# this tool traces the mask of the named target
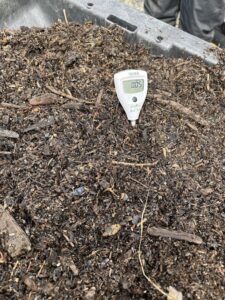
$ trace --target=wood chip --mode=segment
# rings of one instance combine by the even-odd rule
[[[73,276],[78,276],[79,275],[79,271],[75,264],[72,262],[71,263],[69,266],[69,267],[73,273],[75,275]]]
[[[79,274],[79,270],[75,264],[72,258],[70,257],[61,257],[60,260],[63,265],[68,268],[72,271],[74,276],[78,276]]]
[[[167,294],[167,299],[170,300],[183,300],[183,296],[181,292],[178,291],[174,288],[170,286],[168,290],[169,292],[168,296]]]
[[[94,287],[90,288],[90,290],[88,290],[84,296],[84,300],[94,300],[95,299],[96,289],[97,288]]]
[[[70,101],[72,102],[68,102],[62,105],[63,108],[66,109],[76,110],[80,108],[82,104],[80,102],[78,103],[74,101]]]
[[[37,291],[37,289],[38,289],[36,284],[34,280],[31,278],[27,276],[26,278],[25,276],[24,283],[27,287],[29,289],[32,291]]]
[[[173,231],[166,229],[158,227],[151,227],[149,228],[148,229],[148,234],[154,236],[165,237],[179,240],[183,240],[187,241],[191,243],[198,244],[202,244],[203,242],[202,238],[193,234],[188,233],[180,231]]]
[[[0,251],[0,264],[3,264],[7,262],[4,254]]]
[[[32,106],[43,105],[48,105],[57,103],[58,97],[54,95],[56,94],[51,93],[47,93],[39,96],[36,96],[29,100],[29,102]]]
[[[112,224],[114,225],[110,225],[105,228],[105,232],[103,234],[104,237],[112,236],[116,234],[120,231],[121,227],[121,225],[119,224]]]
[[[99,106],[101,102],[104,90],[102,88],[99,93],[96,101],[95,106]]]
[[[31,251],[31,244],[27,236],[14,219],[4,208],[1,204],[0,206],[0,233],[4,238],[3,246],[4,250],[8,252],[11,257],[15,257],[20,255],[27,251]]]
[[[207,196],[213,193],[215,191],[211,188],[210,187],[202,189],[200,191],[203,196]]]
[[[0,128],[0,138],[8,138],[17,139],[19,138],[19,134],[13,131]]]
[[[22,131],[24,132],[24,133],[35,130],[39,130],[50,126],[54,124],[55,122],[55,120],[53,116],[49,116],[48,119],[42,119],[37,123],[28,127]]]
[[[3,115],[2,118],[2,124],[7,125],[9,124],[10,120],[10,119],[9,115]]]

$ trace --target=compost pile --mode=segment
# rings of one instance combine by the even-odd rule
[[[67,25],[60,23],[48,29],[24,28],[18,31],[4,31],[0,33],[0,202],[27,235],[31,243],[31,250],[13,258],[6,250],[6,235],[1,233],[0,254],[0,299],[164,299],[143,276],[138,258],[141,224],[143,228],[141,251],[145,272],[165,289],[171,286],[182,292],[186,299],[224,299],[224,257],[225,139],[224,135],[225,107],[223,64],[211,68],[197,59],[168,59],[153,55],[141,46],[132,46],[124,41],[122,32],[115,27],[103,28],[90,24],[82,26],[74,24]],[[149,92],[136,128],[132,128],[116,97],[113,81],[113,73],[130,68],[147,70],[149,78]],[[197,242],[151,235],[151,227],[194,234]],[[147,199],[147,206],[141,223],[141,217]]]

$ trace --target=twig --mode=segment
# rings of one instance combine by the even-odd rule
[[[157,165],[158,161],[156,161],[152,163],[133,163],[118,161],[114,161],[113,159],[112,164],[117,165],[129,166],[138,167],[152,167]]]
[[[142,273],[143,275],[152,286],[162,294],[168,298],[169,300],[169,295],[162,289],[160,285],[156,283],[148,276],[147,276],[145,272],[143,263],[142,258],[141,246],[142,246],[143,233],[144,225],[143,226],[144,215],[147,207],[150,190],[149,188],[147,195],[143,211],[142,210],[141,221],[141,226],[140,237],[138,253],[139,262],[141,267]]]
[[[91,104],[93,104],[93,102],[89,101],[81,100],[76,98],[72,96],[57,90],[54,88],[48,85],[46,85],[46,88],[53,93],[60,96],[68,99],[73,100],[80,103]]]
[[[177,102],[173,101],[159,99],[155,99],[156,102],[164,105],[168,105],[175,109],[177,111],[188,116],[190,118],[198,123],[203,126],[208,126],[210,125],[209,122],[204,119],[199,115],[194,113],[193,111],[188,108],[185,107],[181,104]]]
[[[22,106],[10,103],[2,102],[0,104],[2,107],[10,108],[21,109],[28,109],[28,107],[26,106]]]
[[[13,267],[13,269],[12,269],[10,277],[12,277],[14,273],[14,272],[18,266],[19,264],[19,262],[18,259]]]
[[[202,244],[203,242],[202,238],[193,234],[188,233],[180,231],[173,231],[166,229],[158,227],[149,227],[147,233],[153,236],[157,236],[170,238],[175,239],[187,241],[191,243],[198,244]]]
[[[72,247],[74,247],[74,245],[66,234],[67,233],[63,232],[63,235],[66,240],[70,245]]]
[[[211,75],[207,74],[207,78],[206,87],[207,91],[210,91],[210,76]]]
[[[39,277],[40,276],[43,269],[45,265],[45,260],[40,267],[40,268],[36,276],[37,277]]]
[[[187,121],[185,123],[188,127],[197,132],[198,132],[198,128],[192,124]]]
[[[146,189],[146,188],[149,189],[149,187],[141,182],[131,177],[129,177],[131,180],[139,184]]]
[[[69,24],[67,17],[66,11],[67,10],[63,9],[63,12],[66,25],[68,26]]]
[[[184,61],[186,62],[177,63],[179,64],[175,65],[175,68],[181,66],[185,65],[190,64],[190,61]]]
[[[107,248],[100,248],[98,249],[93,251],[86,257],[89,258],[95,256],[100,252],[105,251],[109,252],[111,251]]]
[[[0,155],[11,155],[12,153],[13,152],[5,151],[0,151]]]

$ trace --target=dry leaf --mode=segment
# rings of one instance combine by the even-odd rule
[[[38,96],[36,96],[29,100],[29,103],[34,106],[39,105],[47,105],[56,103],[57,99],[57,98],[54,94],[50,93],[48,93]]]
[[[118,233],[121,228],[121,225],[119,224],[115,224],[107,226],[104,233],[103,234],[104,237],[111,236],[112,236]]]
[[[213,193],[214,190],[211,188],[204,188],[206,189],[201,189],[200,191],[203,196],[207,196],[212,193]]]
[[[169,294],[167,295],[167,299],[170,300],[183,300],[183,296],[181,292],[178,291],[174,288],[170,286],[168,290],[169,290]]]

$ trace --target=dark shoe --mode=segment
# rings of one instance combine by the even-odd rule
[[[219,26],[219,28],[224,35],[225,35],[225,21],[224,24],[223,22],[221,26]]]
[[[214,31],[214,37],[212,41],[212,43],[213,43],[220,47],[221,48],[225,48],[225,33],[223,33],[221,26],[220,28],[216,28]],[[225,30],[225,23],[224,25],[224,32]]]

